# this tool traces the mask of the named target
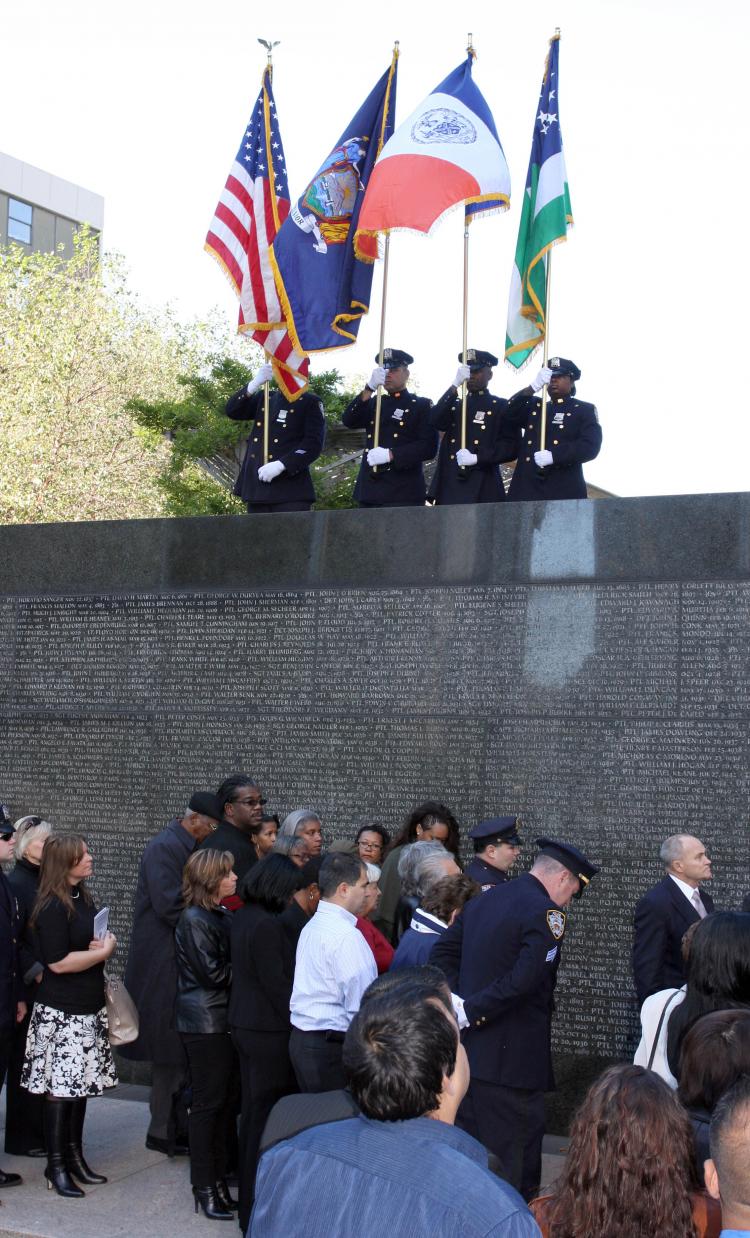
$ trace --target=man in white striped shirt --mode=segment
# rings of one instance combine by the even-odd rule
[[[356,926],[356,919],[363,911],[368,883],[365,866],[358,857],[333,851],[322,861],[319,878],[321,898],[317,911],[303,929],[298,942],[294,982],[290,1005],[292,1029],[290,1043],[290,1055],[301,1092],[321,1092],[345,1087],[345,1081],[341,1061],[344,1036],[354,1014],[358,1011],[362,994],[378,974],[372,950]]]

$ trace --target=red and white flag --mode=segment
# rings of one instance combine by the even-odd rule
[[[271,85],[271,70],[268,66],[264,71],[261,89],[206,237],[205,248],[221,265],[235,289],[240,302],[238,331],[249,334],[264,348],[272,363],[277,382],[288,398],[294,401],[308,386],[309,356],[294,349],[287,330],[269,259],[269,249],[289,212],[290,202],[285,161]]]

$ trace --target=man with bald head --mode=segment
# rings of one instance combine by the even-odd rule
[[[711,864],[704,845],[698,838],[687,834],[677,834],[666,839],[660,848],[660,858],[666,869],[666,875],[661,882],[643,896],[636,906],[634,920],[633,971],[639,1004],[652,994],[667,988],[680,988],[686,980],[681,948],[682,937],[691,924],[715,910],[710,896],[701,889],[701,882],[712,879]]]

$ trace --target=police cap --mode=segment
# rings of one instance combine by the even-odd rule
[[[500,816],[483,821],[476,825],[469,833],[469,837],[476,841],[481,841],[486,847],[493,842],[500,842],[512,845],[522,846],[522,840],[517,832],[520,819],[514,816]]]
[[[414,360],[413,356],[402,350],[390,348],[384,348],[382,365],[384,369],[388,370],[411,365]],[[376,354],[375,361],[380,365],[380,355]]]
[[[574,897],[579,898],[584,889],[595,875],[599,872],[599,868],[591,863],[577,848],[567,842],[542,837],[535,840],[536,844],[540,849],[539,855],[546,855],[556,860],[570,871],[580,882],[580,889]]]
[[[547,365],[554,374],[569,375],[576,383],[581,377],[581,371],[571,360],[556,356],[548,359]]]
[[[467,349],[466,359],[466,363],[472,372],[478,371],[486,367],[492,368],[498,365],[498,358],[489,352],[483,350]],[[463,363],[463,350],[458,355],[458,361]]]
[[[204,815],[217,821],[221,820],[223,816],[222,806],[221,802],[217,796],[211,792],[205,791],[198,791],[193,793],[189,801],[188,807],[192,811],[199,814]]]

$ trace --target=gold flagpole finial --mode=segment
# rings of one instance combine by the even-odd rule
[[[477,54],[474,48],[473,43],[473,35],[470,31],[468,34],[468,42],[466,50],[468,55],[470,55],[473,61],[477,58]]]
[[[393,54],[393,60],[398,59],[400,52],[400,40],[394,41]]]

